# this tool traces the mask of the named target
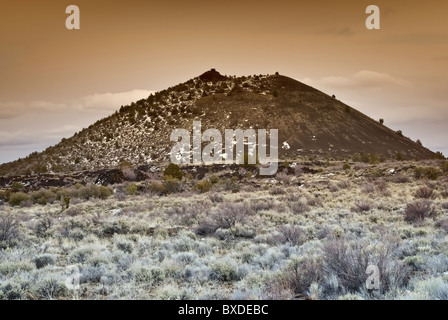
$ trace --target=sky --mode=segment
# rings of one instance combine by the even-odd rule
[[[277,72],[303,82],[331,95],[375,119],[384,118],[386,125],[415,140],[420,139],[425,146],[448,155],[448,18],[448,2],[444,0],[423,1],[395,0],[235,1],[227,1],[69,0],[0,0],[0,163],[24,157],[34,151],[41,151],[100,119],[111,114],[121,106],[146,97],[151,93],[184,82],[212,68],[226,75],[272,74]],[[380,10],[380,30],[368,30],[365,25],[368,5],[377,5]],[[66,29],[66,8],[74,4],[80,9],[80,30]]]

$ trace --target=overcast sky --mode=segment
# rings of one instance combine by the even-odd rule
[[[185,81],[213,67],[226,75],[272,74],[278,72],[304,82],[338,98],[375,119],[384,118],[385,124],[413,139],[420,139],[425,146],[448,155],[448,18],[448,0],[420,1],[390,0],[242,1],[217,1],[69,0],[0,0],[0,163],[17,159],[35,151],[41,151],[115,111],[122,105],[147,97],[151,93]],[[366,6],[377,4],[381,11],[381,30],[366,30]],[[72,4],[78,5],[81,13],[81,30],[67,30],[65,8]]]

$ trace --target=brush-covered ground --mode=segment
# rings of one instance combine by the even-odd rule
[[[95,186],[74,186],[61,190],[40,190],[40,195],[17,192],[20,196],[9,194],[9,201],[0,205],[0,298],[5,299],[448,299],[448,179],[446,161],[424,162],[389,162],[373,165],[358,163],[323,163],[307,173],[298,165],[292,170],[262,179],[252,177],[250,171],[242,168],[238,180],[219,173],[208,174],[199,183],[185,176],[182,180],[130,182],[101,189]],[[367,265],[376,265],[380,272],[380,290],[366,290]],[[68,283],[69,273],[75,265],[80,273],[80,289],[74,291]],[[47,202],[45,198],[60,192],[67,194]]]

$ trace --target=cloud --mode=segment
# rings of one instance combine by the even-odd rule
[[[147,97],[155,91],[136,89],[128,92],[92,94],[72,100],[64,102],[39,101],[23,102],[18,101],[10,102],[0,102],[0,119],[11,119],[26,114],[40,112],[61,112],[67,109],[71,109],[75,108],[82,112],[108,111],[112,112],[118,109],[121,105],[125,105]]]
[[[308,78],[301,79],[302,82],[316,87],[331,88],[364,89],[376,89],[387,88],[391,86],[405,87],[410,84],[408,81],[383,73],[367,70],[362,70],[348,77],[336,76],[330,76],[317,80],[315,80]]]
[[[106,115],[110,114],[119,109],[121,105],[126,105],[132,102],[148,97],[154,91],[144,90],[133,90],[127,92],[94,94],[63,102],[40,101],[24,102],[0,102],[0,163],[17,159],[37,150],[41,150],[60,141],[64,137],[68,138],[78,131]]]
[[[381,73],[367,70],[363,70],[349,77],[326,77],[321,80],[321,83],[327,86],[340,87],[367,88],[378,88],[391,85],[400,86],[406,86],[408,82],[399,78],[397,78],[385,73]]]
[[[76,132],[82,129],[82,126],[80,125],[63,125],[63,126],[50,129],[46,131],[45,132],[45,133],[47,136],[56,137],[66,136],[70,134],[73,134],[73,132]]]
[[[71,102],[72,105],[76,105],[80,110],[97,111],[109,110],[111,111],[116,110],[122,105],[126,105],[132,102],[139,100],[143,98],[147,98],[151,93],[154,93],[154,91],[144,90],[140,90],[136,89],[128,92],[112,93],[95,94],[86,96]]]
[[[0,102],[0,119],[7,119],[16,117],[25,112],[26,110],[23,103],[19,102]]]
[[[9,146],[17,146],[30,145],[34,144],[36,141],[35,135],[34,137],[33,134],[29,132],[24,130],[23,130],[13,132],[7,131],[0,131],[0,147]]]

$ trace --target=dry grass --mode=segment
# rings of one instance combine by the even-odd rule
[[[304,186],[286,182],[296,177],[282,172],[282,186],[273,186],[264,181],[252,179],[252,191],[245,191],[246,180],[219,179],[205,194],[186,190],[196,182],[182,182],[183,192],[164,196],[145,191],[126,196],[123,202],[113,196],[103,200],[94,198],[77,200],[69,209],[62,210],[59,201],[28,207],[4,205],[0,208],[0,299],[65,299],[74,297],[76,293],[65,286],[66,267],[75,264],[80,268],[81,289],[77,295],[82,299],[288,299],[297,298],[316,299],[361,298],[396,299],[417,297],[444,296],[445,284],[444,273],[448,272],[448,221],[447,200],[435,195],[446,188],[444,176],[429,183],[415,177],[413,168],[398,162],[375,167],[364,164],[361,169],[340,170],[336,167],[314,167],[316,173],[299,173]],[[366,267],[370,264],[378,265],[381,273],[381,291],[370,294],[365,290]],[[404,168],[396,175],[388,174],[389,167]],[[235,187],[225,190],[229,182],[244,191],[234,193]]]

